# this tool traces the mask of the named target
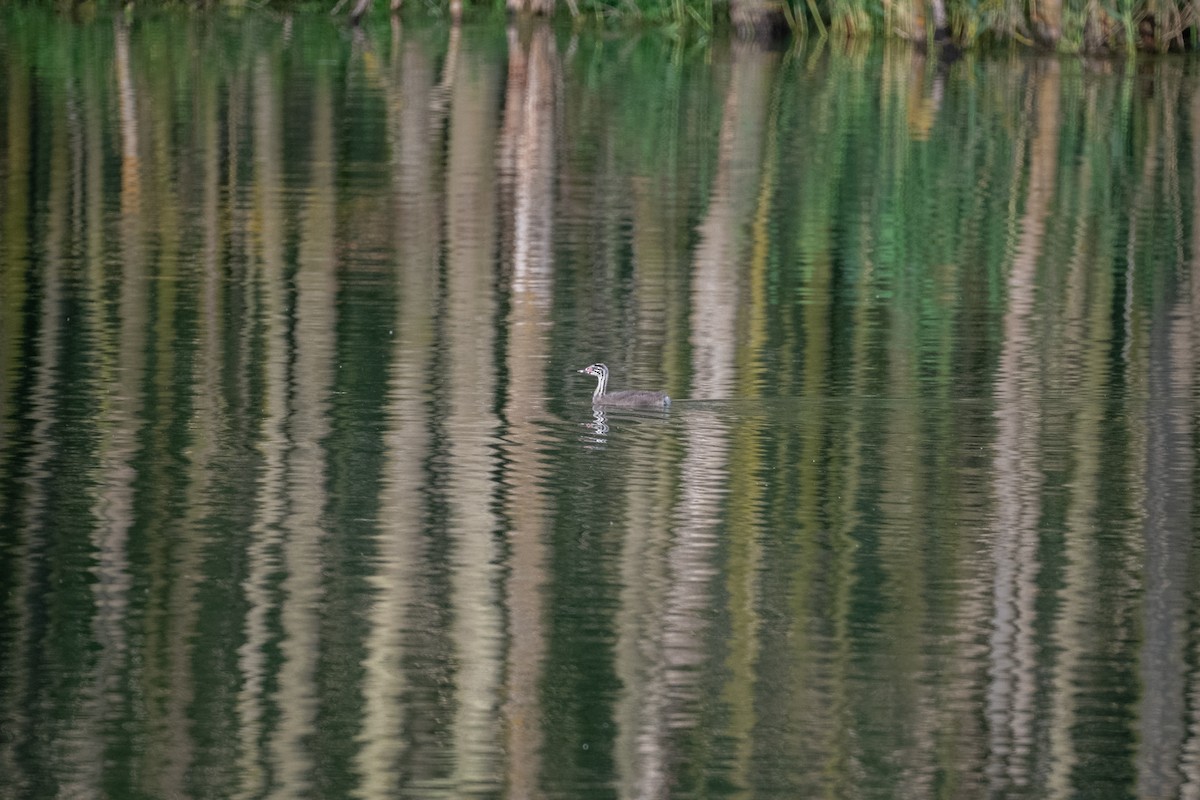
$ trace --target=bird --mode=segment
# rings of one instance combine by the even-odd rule
[[[597,378],[597,385],[592,397],[593,405],[651,408],[665,408],[670,406],[670,398],[663,392],[644,390],[625,390],[610,392],[606,391],[609,375],[609,370],[607,366],[601,363],[596,363],[577,371]]]

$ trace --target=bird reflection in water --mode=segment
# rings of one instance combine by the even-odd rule
[[[583,425],[589,431],[581,437],[584,442],[593,445],[605,445],[607,441],[607,436],[609,429],[607,414],[603,406],[592,405],[593,420]]]
[[[597,383],[592,397],[593,409],[593,421],[585,424],[590,433],[582,438],[591,444],[602,445],[606,443],[609,429],[605,407],[667,410],[672,402],[665,392],[646,390],[630,390],[608,391],[609,368],[604,363],[594,363],[576,372],[597,378]]]

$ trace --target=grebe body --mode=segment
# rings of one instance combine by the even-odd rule
[[[607,388],[609,373],[607,366],[603,364],[593,364],[577,371],[597,378],[597,385],[592,398],[593,405],[651,408],[667,408],[670,404],[670,398],[663,392],[643,390],[625,390],[609,392]]]

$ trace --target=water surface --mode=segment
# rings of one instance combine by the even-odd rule
[[[74,20],[7,6],[0,17],[0,797],[570,797],[1192,797],[1200,793],[1200,597],[1196,457],[1200,427],[1200,72],[1194,59],[1099,62],[976,55],[941,65],[903,48],[810,46],[787,50],[479,23],[456,29],[410,20],[350,32],[323,16],[160,14]],[[592,408],[582,366],[605,360],[617,387],[663,388],[676,400],[668,412]]]

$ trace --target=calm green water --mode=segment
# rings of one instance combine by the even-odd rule
[[[5,5],[0,29],[0,798],[221,798],[1190,797],[1200,796],[1200,61],[1174,59],[1133,63],[974,57],[941,68],[906,50],[815,45],[789,52],[477,24],[461,29],[382,21],[356,36],[322,16],[153,16],[73,21]],[[616,387],[665,388],[676,401],[667,413],[591,408],[592,380],[575,370],[606,360]]]

